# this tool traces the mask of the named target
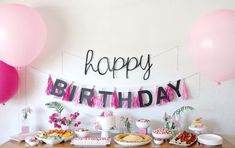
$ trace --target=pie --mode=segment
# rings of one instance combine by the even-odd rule
[[[151,141],[152,139],[150,136],[142,134],[129,133],[127,134],[120,134],[115,136],[114,139],[121,142],[133,143],[137,143]]]

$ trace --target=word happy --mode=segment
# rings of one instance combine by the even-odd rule
[[[138,91],[138,95],[139,107],[146,107],[152,105],[159,105],[163,101],[171,102],[172,101],[168,95],[167,90],[162,87],[158,87],[156,96],[157,98],[156,102],[153,101],[153,94],[148,90],[140,90]],[[85,102],[87,102],[88,106],[92,106],[92,102],[91,101],[93,96],[97,94],[94,93],[94,89],[84,88],[79,89],[81,90],[77,90],[78,86],[74,85],[71,88],[71,90],[67,101],[73,101],[76,91],[80,91],[79,102],[81,104]],[[63,97],[68,86],[68,83],[62,80],[58,79],[56,79],[55,83],[54,83],[51,91],[50,94],[55,96],[58,97]],[[128,108],[132,108],[131,107],[133,96],[132,92],[128,92],[128,93],[127,97],[124,97],[123,92],[118,92],[117,94],[119,108],[123,108],[124,107],[124,103],[126,103]],[[98,91],[98,94],[99,95],[103,97],[102,103],[104,107],[110,104],[111,98],[113,92],[107,91]],[[179,97],[181,97],[180,86],[180,84],[181,80],[178,80],[175,85],[171,84],[172,83],[166,84],[168,88],[172,89],[172,92]]]
[[[95,65],[92,60],[93,60],[94,51],[92,50],[88,50],[86,56],[85,70],[85,74],[86,76],[90,68],[93,72],[97,72],[101,75],[104,75],[109,72],[112,72],[113,78],[115,78],[115,73],[120,70],[123,69],[125,69],[126,74],[125,74],[127,79],[129,76],[129,72],[134,70],[139,67],[146,72],[144,73],[143,78],[145,80],[147,80],[150,76],[150,71],[153,64],[151,64],[150,59],[150,55],[148,54],[146,62],[144,62],[143,54],[139,59],[135,57],[127,57],[127,59],[125,59],[122,57],[114,57],[113,59],[113,63],[111,63],[108,57],[102,57],[98,62],[96,66]],[[120,65],[118,65],[119,62],[123,63]]]

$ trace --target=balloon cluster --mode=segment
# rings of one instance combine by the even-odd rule
[[[39,55],[45,44],[47,35],[46,25],[39,13],[34,9],[30,7],[24,5],[16,4],[2,4],[0,7],[0,103],[4,103],[8,100],[15,95],[18,89],[19,77],[17,71],[15,67],[23,67],[29,64]]]

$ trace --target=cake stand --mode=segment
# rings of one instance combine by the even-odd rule
[[[198,135],[203,133],[206,129],[206,126],[205,125],[201,127],[200,128],[191,126],[188,127],[189,129],[190,130],[194,132],[194,133]]]

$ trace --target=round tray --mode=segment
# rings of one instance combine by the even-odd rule
[[[223,142],[223,138],[221,136],[213,134],[202,134],[198,136],[198,142],[205,145],[212,145],[210,146],[221,145]]]

